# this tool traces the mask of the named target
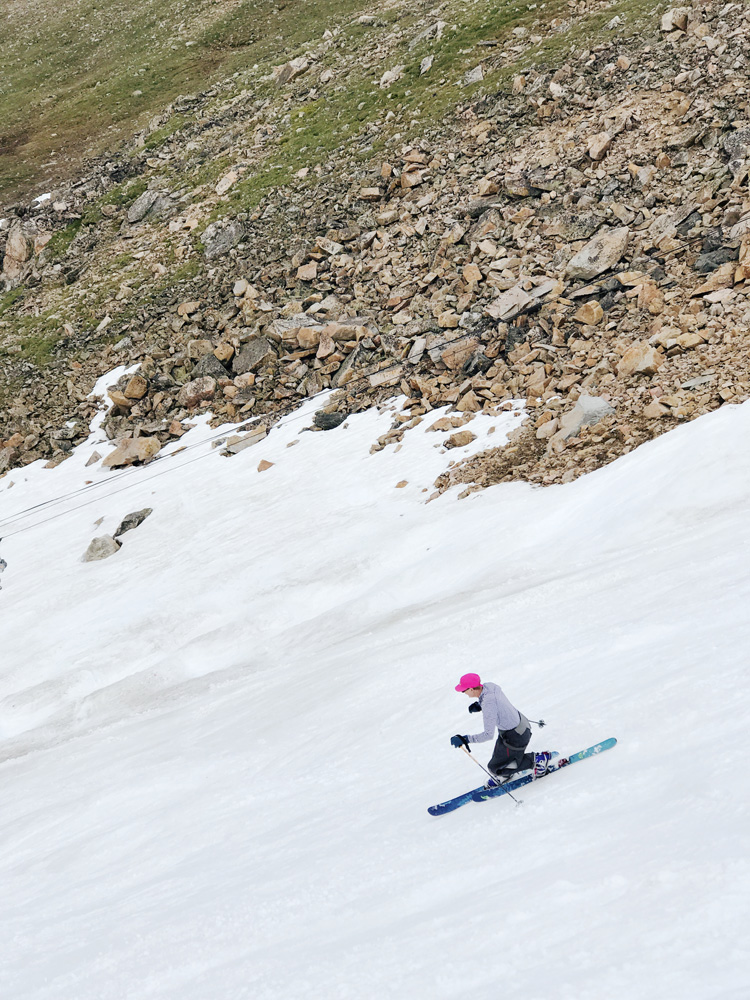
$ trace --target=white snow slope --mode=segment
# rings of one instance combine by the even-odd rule
[[[426,505],[435,477],[456,454],[433,447],[446,435],[415,428],[400,449],[368,454],[394,414],[366,412],[327,433],[305,433],[313,408],[294,415],[256,446],[228,460],[206,443],[212,432],[201,421],[179,444],[197,447],[123,474],[83,465],[104,435],[99,432],[55,471],[34,465],[0,480],[0,554],[9,565],[0,578],[1,995],[10,1000],[378,1000],[389,995],[414,1000],[746,1000],[750,993],[746,920],[750,873],[747,811],[750,481],[750,405],[722,408],[565,487],[499,486],[458,501],[456,489]],[[483,782],[482,774],[448,737],[482,728],[453,686],[466,670],[498,683],[527,715],[549,721],[531,745],[570,753],[613,735],[617,748],[524,789],[522,806],[500,798],[433,819],[426,807]],[[107,561],[79,561],[92,536],[112,532],[124,515],[149,505],[154,512]],[[475,419],[475,449],[501,438],[519,417]],[[89,479],[90,490],[19,518],[14,514],[80,488]],[[486,763],[491,743],[474,753]]]

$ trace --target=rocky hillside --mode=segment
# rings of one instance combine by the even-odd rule
[[[387,447],[438,405],[454,404],[455,448],[471,440],[470,418],[525,398],[529,417],[508,445],[454,466],[437,484],[485,484],[517,478],[543,483],[569,481],[683,421],[750,396],[750,192],[750,61],[746,55],[750,10],[738,2],[655,9],[640,3],[461,4],[393,4],[375,13],[343,10],[296,47],[266,45],[266,61],[244,66],[206,90],[177,97],[126,143],[57,186],[48,197],[0,208],[0,352],[0,473],[42,458],[57,464],[85,434],[93,405],[86,397],[97,377],[117,364],[137,365],[112,392],[106,432],[121,445],[109,464],[149,461],[203,409],[240,426],[229,450],[252,444],[277,417],[325,388],[339,389],[315,420],[321,430],[395,392],[409,398],[392,430],[372,447]]]

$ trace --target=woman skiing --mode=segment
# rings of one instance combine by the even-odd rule
[[[455,690],[479,701],[469,706],[469,712],[482,712],[485,731],[472,735],[456,735],[451,738],[451,744],[458,749],[464,746],[468,749],[471,743],[485,742],[493,738],[496,730],[498,735],[492,756],[488,764],[488,770],[502,782],[524,770],[534,768],[535,778],[546,772],[550,754],[545,752],[536,754],[524,752],[531,738],[530,721],[512,705],[499,686],[491,682],[482,683],[478,674],[470,673],[462,676]]]

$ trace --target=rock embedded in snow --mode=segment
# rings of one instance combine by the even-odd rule
[[[114,405],[123,409],[127,410],[134,404],[135,400],[127,397],[123,391],[113,388],[106,391]]]
[[[476,436],[470,429],[464,429],[453,434],[445,441],[444,446],[447,449],[459,448],[464,447],[476,440]]]
[[[108,535],[94,537],[80,561],[84,562],[99,561],[109,557],[117,552],[121,548],[121,543],[117,541],[112,537]]]
[[[584,394],[579,397],[574,407],[560,418],[560,430],[551,438],[553,442],[566,440],[577,435],[584,425],[594,425],[604,418],[615,413],[615,409],[608,401],[601,398]]]
[[[128,466],[136,462],[147,462],[157,454],[161,447],[160,441],[155,437],[142,436],[137,438],[125,438],[121,440],[115,450],[108,455],[101,464],[105,467],[114,468]]]
[[[627,248],[631,230],[626,226],[604,230],[598,234],[580,251],[572,257],[567,266],[566,271],[567,276],[572,279],[579,278],[586,280],[591,279],[614,267],[621,259]]]
[[[267,428],[263,425],[258,425],[244,435],[234,435],[227,440],[225,449],[230,455],[234,455],[256,444],[267,436]]]
[[[153,512],[153,508],[143,508],[145,509],[128,514],[121,522],[114,534],[115,539],[127,532],[136,528]]]
[[[344,412],[332,412],[318,411],[315,415],[313,422],[315,426],[322,430],[330,430],[337,427],[346,420],[348,414]]]

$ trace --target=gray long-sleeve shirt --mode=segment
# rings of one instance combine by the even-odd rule
[[[521,717],[519,711],[512,705],[498,685],[488,681],[483,686],[482,693],[478,699],[482,709],[484,728],[482,733],[466,736],[469,743],[485,742],[493,738],[496,729],[500,732],[516,728],[519,724]]]

